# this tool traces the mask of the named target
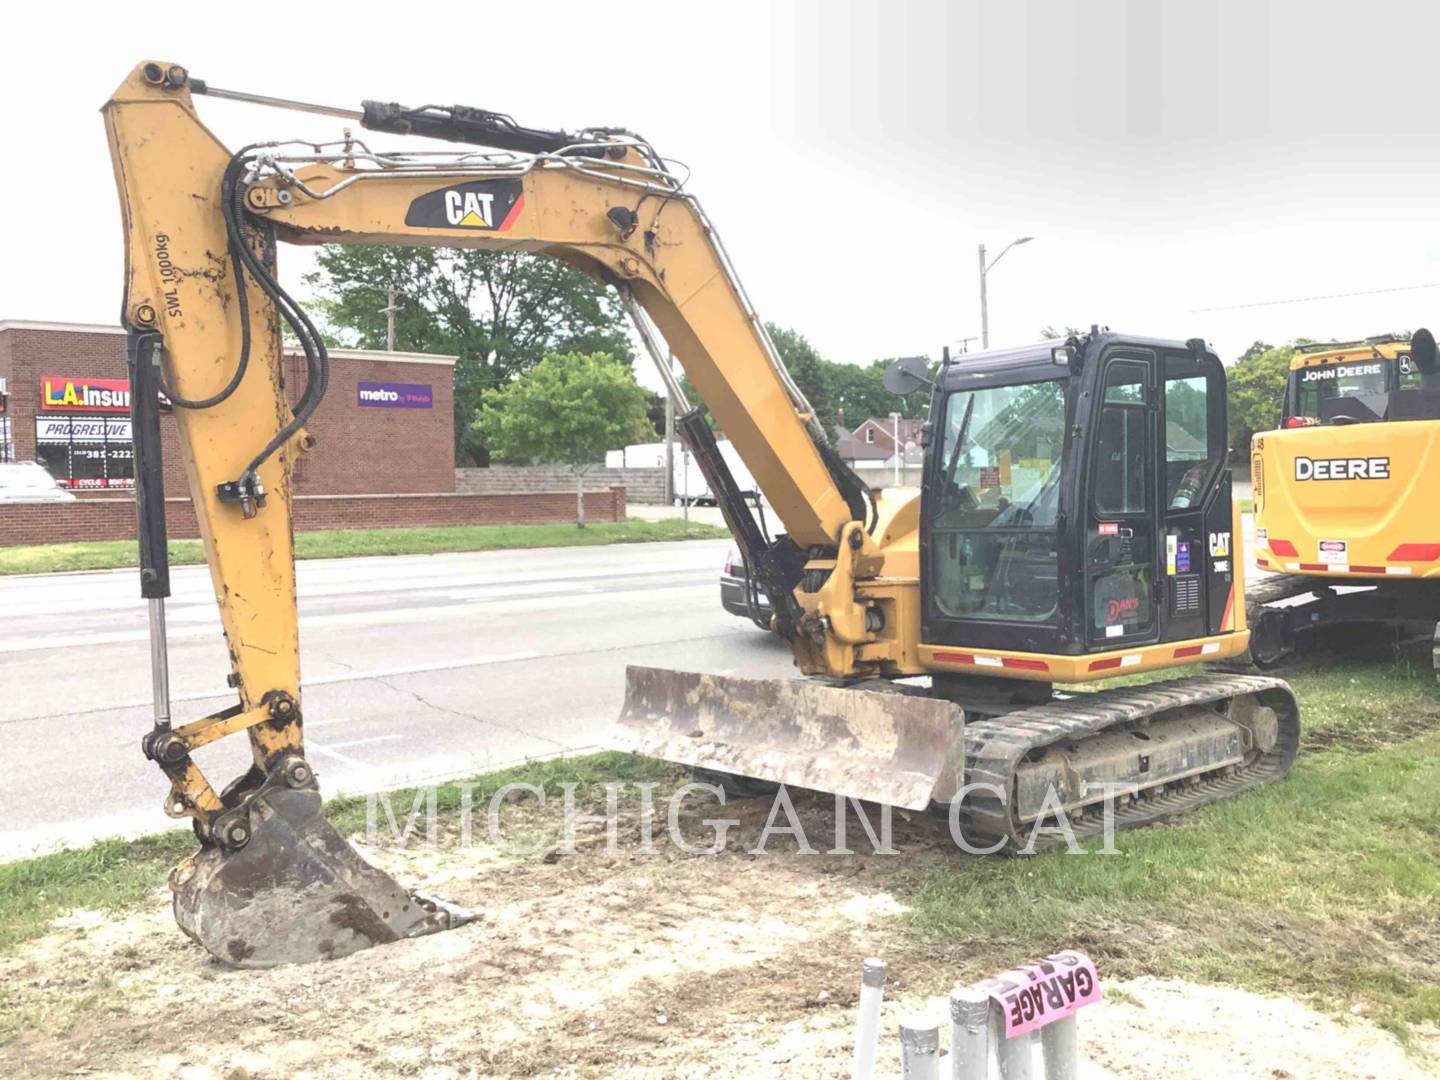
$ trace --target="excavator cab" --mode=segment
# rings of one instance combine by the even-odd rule
[[[1199,342],[1169,342],[1096,332],[1079,339],[993,353],[943,366],[933,392],[921,517],[922,640],[939,645],[1065,655],[1110,652],[1118,647],[1190,639],[1222,632],[1231,613],[1235,575],[1229,472],[1223,468],[1226,447],[1225,376],[1219,359]]]

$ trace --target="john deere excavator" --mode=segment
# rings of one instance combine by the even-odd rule
[[[1283,776],[1298,749],[1298,707],[1287,685],[1272,677],[1217,673],[1065,697],[1051,687],[1240,656],[1248,645],[1238,521],[1224,464],[1225,372],[1203,342],[1135,338],[1103,331],[1017,350],[894,369],[893,389],[931,392],[924,493],[874,495],[840,460],[776,354],[698,200],[644,139],[616,127],[542,132],[483,109],[367,103],[359,110],[333,109],[219,89],[166,62],[137,66],[104,108],[127,237],[123,311],[132,368],[143,594],[150,604],[156,711],[143,748],[170,780],[169,813],[191,817],[202,848],[171,875],[179,925],[222,961],[253,966],[317,959],[458,924],[467,913],[411,893],[362,860],[322,817],[316,779],[305,757],[292,543],[292,472],[329,375],[325,342],[275,276],[278,244],[401,244],[529,251],[561,259],[621,293],[652,356],[671,349],[751,471],[785,533],[766,536],[718,453],[712,432],[672,379],[667,387],[685,412],[680,425],[806,679],[761,681],[631,667],[614,743],[717,774],[737,793],[781,782],[917,810],[955,803],[956,820],[976,841],[1000,848],[1063,816],[1080,835],[1102,828],[1101,802],[1119,790],[1118,826],[1143,825]],[[163,603],[168,591],[156,402],[160,390],[171,401],[231,660],[232,708],[175,726],[169,713]],[[318,112],[379,132],[465,143],[461,150],[375,150],[347,130],[334,144],[257,142],[231,152],[202,126],[193,103],[201,94]],[[244,731],[254,765],[218,792],[192,761],[195,748]],[[306,354],[307,381],[291,406],[280,367],[284,326]],[[783,231],[784,197],[766,203]],[[855,242],[884,244],[878,224]]]
[[[1440,675],[1440,507],[1432,488],[1440,461],[1440,364],[1433,335],[1423,328],[1412,335],[1383,335],[1356,342],[1319,343],[1298,348],[1291,362],[1280,429],[1258,434],[1251,440],[1257,566],[1274,574],[1261,580],[1249,595],[1252,661],[1265,670],[1308,655],[1316,644],[1347,646],[1357,628],[1390,640],[1431,639],[1435,666]]]

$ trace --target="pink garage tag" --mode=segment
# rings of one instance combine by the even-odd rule
[[[1079,1008],[1102,1000],[1097,971],[1093,961],[1077,951],[1065,950],[1042,960],[979,982],[975,987],[988,994],[1003,1012],[1006,1039],[1026,1034],[1072,1014]]]

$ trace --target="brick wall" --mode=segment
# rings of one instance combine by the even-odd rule
[[[455,470],[455,490],[466,493],[487,494],[574,491],[577,479],[568,467],[550,465],[524,466],[496,464],[486,468],[460,468]],[[631,501],[644,504],[661,504],[664,500],[664,468],[608,468],[597,466],[584,473],[584,486],[587,491],[604,490],[616,485],[624,486]]]
[[[307,426],[318,442],[312,451],[298,457],[295,489],[301,494],[431,493],[454,491],[453,440],[453,367],[443,358],[424,358],[405,353],[382,359],[358,350],[337,349],[332,352],[331,379],[327,394]],[[17,461],[37,458],[34,419],[39,412],[42,376],[128,379],[124,333],[106,328],[60,329],[21,325],[0,328],[0,375],[8,377],[10,392],[8,415],[12,420]],[[430,384],[434,401],[431,409],[372,408],[357,405],[357,384],[362,381]],[[175,418],[165,413],[161,422],[167,496],[188,495]],[[304,356],[285,356],[282,372],[293,404],[304,387]]]
[[[296,531],[480,524],[573,523],[577,506],[574,492],[520,495],[506,494],[482,495],[452,493],[378,496],[297,496],[295,503]],[[109,492],[103,497],[91,497],[64,504],[23,503],[0,506],[0,546],[92,540],[123,540],[136,538],[136,515],[133,500],[127,493]],[[585,494],[587,521],[620,521],[625,519],[626,495],[624,487],[613,487]],[[194,509],[187,498],[166,499],[167,528],[172,539],[199,537]]]

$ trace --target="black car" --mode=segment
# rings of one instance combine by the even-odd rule
[[[771,610],[768,598],[762,589],[752,583],[747,576],[746,567],[738,549],[733,546],[727,552],[720,579],[721,606],[729,613],[749,619],[763,629],[770,629]]]

